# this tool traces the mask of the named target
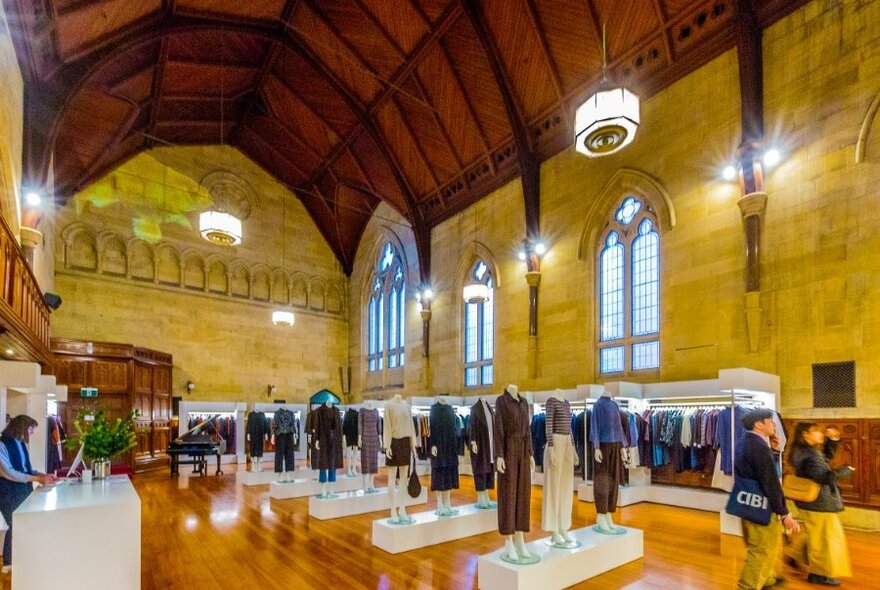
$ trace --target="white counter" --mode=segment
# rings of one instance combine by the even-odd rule
[[[63,587],[72,590],[136,590],[140,588],[141,542],[141,508],[139,498],[127,476],[116,476],[86,484],[73,481],[35,490],[14,514],[12,590],[56,590]]]

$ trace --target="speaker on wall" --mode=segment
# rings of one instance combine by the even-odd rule
[[[57,310],[62,303],[62,299],[59,295],[52,293],[48,292],[44,294],[44,300],[47,305],[53,310]]]

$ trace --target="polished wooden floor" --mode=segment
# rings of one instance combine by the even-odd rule
[[[236,484],[236,474],[230,469],[221,477],[169,479],[166,472],[137,476],[133,481],[142,501],[142,589],[231,588],[246,590],[321,588],[326,589],[368,588],[385,589],[471,589],[477,587],[477,557],[501,546],[500,535],[489,533],[393,556],[371,545],[371,521],[386,515],[382,512],[321,522],[308,516],[308,499],[270,500],[268,486],[246,487]],[[593,589],[734,589],[744,554],[742,539],[719,534],[717,514],[644,503],[620,509],[615,519],[618,523],[644,529],[645,557],[574,587]],[[848,590],[880,588],[880,533],[847,531],[855,575],[842,586]],[[533,487],[531,540],[545,536],[540,530],[541,487]],[[574,501],[574,528],[593,522],[595,514],[592,504]],[[785,567],[786,589],[816,588],[795,571]],[[461,477],[463,488],[454,494],[455,503],[474,502],[475,494],[470,477]],[[414,507],[411,512],[428,510],[430,505]]]

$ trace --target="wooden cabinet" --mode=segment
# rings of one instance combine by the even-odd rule
[[[125,344],[77,341],[65,339],[52,339],[57,383],[68,385],[69,392],[68,403],[59,404],[59,414],[68,433],[74,433],[73,421],[78,411],[85,406],[96,407],[104,410],[110,419],[126,416],[131,410],[137,410],[139,414],[136,420],[137,445],[132,451],[114,461],[137,472],[166,467],[169,461],[166,451],[170,438],[170,405],[172,381],[172,358],[169,354]],[[99,392],[98,398],[80,398],[79,393],[80,387],[96,387]]]
[[[880,419],[837,419],[831,418],[817,419],[789,419],[785,421],[788,434],[792,437],[796,423],[803,421],[813,422],[823,429],[829,426],[835,426],[841,433],[841,442],[831,463],[832,468],[851,464],[855,470],[850,478],[838,480],[842,497],[846,505],[871,508],[880,508]],[[791,469],[786,460],[785,471],[790,473]]]

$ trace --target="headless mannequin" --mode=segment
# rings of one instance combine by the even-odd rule
[[[321,484],[321,494],[317,497],[324,499],[329,499],[337,497],[333,492],[333,484],[330,482],[325,482]],[[333,403],[329,400],[325,402],[325,406],[329,408],[333,408]],[[315,449],[318,450],[320,449],[320,442],[318,439],[315,443]]]
[[[504,552],[509,559],[514,562],[518,562],[524,559],[534,559],[534,556],[526,549],[524,539],[524,531],[517,531],[512,535],[505,535],[505,543]],[[500,456],[496,458],[496,470],[502,474],[506,472],[506,466],[504,458]],[[514,385],[508,385],[506,391],[515,399],[519,400],[518,387]],[[530,457],[530,468],[533,473],[535,469],[535,464],[534,457]]]
[[[363,489],[366,494],[378,493],[374,486],[374,474],[362,473],[363,483]],[[376,408],[373,400],[366,400],[364,403],[364,407],[371,410]],[[358,433],[358,449],[362,448],[363,444],[363,433]]]
[[[277,480],[279,484],[280,483],[291,483],[294,481],[292,476],[290,476],[287,469],[289,468],[285,460],[285,471],[280,472]],[[276,440],[277,442],[277,437]]]
[[[497,503],[491,501],[490,498],[488,489],[477,492],[477,498],[476,507],[482,509],[492,509],[497,508]],[[477,455],[479,452],[479,447],[476,441],[471,441],[471,450],[472,454]],[[486,402],[481,396],[478,402],[482,404]],[[492,434],[490,425],[489,437],[491,441]],[[488,422],[491,424],[491,418],[488,418]]]
[[[262,456],[257,456],[251,455],[252,469],[253,472],[261,472],[261,466]],[[251,435],[247,433],[246,439],[249,443],[251,440]],[[262,438],[265,440],[265,437]]]
[[[453,516],[459,512],[453,509],[451,503],[451,490],[438,492],[437,501],[437,507],[436,514],[440,516]],[[447,400],[442,397],[436,397],[435,401],[446,406]],[[438,453],[438,450],[436,446],[431,446],[431,453],[433,457],[437,457]]]
[[[613,524],[612,513],[597,513],[596,520],[596,527],[602,532],[613,534],[623,530]],[[596,463],[603,463],[603,453],[597,445],[594,451],[594,459]],[[624,462],[628,462],[628,449],[624,448],[620,452]],[[611,394],[607,391],[600,397],[612,398]]]
[[[405,498],[406,490],[401,487],[400,467],[395,466],[391,466],[387,468],[387,486],[391,510],[390,519],[392,523],[399,524],[411,524],[415,520],[408,516],[405,506]],[[391,401],[395,403],[404,403],[403,399],[399,394],[395,394]],[[411,452],[414,452],[416,441],[414,433],[411,439]],[[386,450],[386,455],[389,460],[394,456],[390,447],[390,445]],[[385,421],[389,419],[386,411]],[[408,468],[407,471],[404,477],[408,477]],[[404,481],[403,486],[407,484]]]
[[[570,545],[577,542],[568,532],[568,529],[559,529],[552,531],[551,544],[559,546]],[[557,389],[550,394],[551,397],[564,402],[564,393],[562,389]],[[553,463],[555,456],[553,452],[549,453],[545,452],[545,457],[549,456],[550,462],[549,468],[553,469],[557,466]],[[573,452],[573,458],[574,466],[579,466],[579,460],[577,453]],[[566,485],[568,474],[562,474],[563,485]],[[564,493],[562,496],[565,497]]]

